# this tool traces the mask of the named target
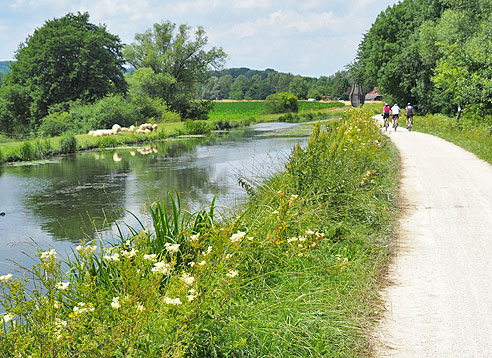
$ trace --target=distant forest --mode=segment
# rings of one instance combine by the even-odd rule
[[[350,84],[349,75],[347,71],[340,71],[330,76],[322,76],[318,78],[307,77],[285,73],[278,72],[273,69],[257,70],[242,67],[240,68],[233,68],[216,71],[210,71],[210,77],[206,83],[202,85],[199,91],[200,98],[207,99],[263,100],[270,94],[282,92],[290,92],[296,95],[300,99],[314,98],[319,100],[324,98],[329,99],[348,99],[348,95]]]
[[[211,100],[231,99],[238,100],[263,100],[270,94],[282,92],[290,92],[296,95],[300,99],[314,98],[319,100],[322,99],[348,99],[348,94],[350,86],[349,76],[347,71],[340,71],[331,76],[323,76],[319,78],[306,77],[287,73],[282,73],[270,68],[263,70],[256,70],[242,67],[240,68],[232,68],[209,72],[210,76],[209,80],[198,88],[199,97],[202,99]],[[10,71],[9,65],[11,61],[0,61],[0,84],[3,75]],[[133,68],[127,72],[132,72]]]

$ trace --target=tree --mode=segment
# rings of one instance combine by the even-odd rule
[[[223,65],[226,55],[222,49],[214,47],[207,51],[205,50],[208,40],[203,27],[198,27],[194,33],[194,38],[190,36],[191,27],[184,25],[177,26],[169,21],[160,24],[156,23],[151,30],[135,35],[135,42],[125,47],[124,54],[126,60],[138,70],[146,68],[167,81],[164,89],[161,85],[159,92],[152,90],[154,95],[158,95],[165,100],[172,110],[179,112],[185,118],[206,117],[208,106],[198,102],[197,94],[198,85],[206,82],[209,75],[208,71],[213,68],[218,69]]]
[[[123,76],[123,58],[121,53],[122,47],[119,37],[107,32],[105,26],[89,24],[89,13],[70,14],[58,19],[49,20],[40,28],[35,30],[33,35],[29,36],[16,52],[15,60],[11,65],[12,70],[6,77],[7,85],[14,84],[22,86],[27,92],[30,98],[30,109],[31,125],[35,127],[41,118],[47,115],[49,107],[54,104],[78,100],[90,102],[103,97],[109,93],[124,93],[126,89],[126,83]]]
[[[267,97],[264,104],[264,109],[265,113],[272,113],[274,114],[279,113],[294,112],[298,112],[298,100],[296,96],[291,93],[285,92],[280,92],[282,93],[272,94]]]

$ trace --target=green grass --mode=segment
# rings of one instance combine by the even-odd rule
[[[491,130],[489,126],[483,124],[471,123],[464,118],[458,123],[454,117],[450,117],[440,114],[434,115],[428,115],[424,117],[415,117],[413,128],[414,130],[434,135],[440,137],[461,147],[473,153],[482,159],[492,164],[492,139]]]
[[[251,117],[261,117],[265,116],[265,118],[278,117],[278,115],[263,115],[263,101],[246,101],[242,102],[214,102],[214,110],[210,113],[209,118],[211,120],[234,120],[243,119]],[[332,110],[336,108],[340,109],[345,107],[343,103],[335,102],[323,103],[325,102],[317,102],[299,101],[299,113],[310,111],[323,111],[331,109]]]
[[[170,197],[169,203],[154,203],[149,207],[153,220],[153,228],[136,228],[112,247],[84,243],[75,249],[66,271],[53,251],[38,252],[38,263],[28,273],[35,280],[30,282],[18,274],[0,279],[1,303],[21,324],[14,325],[5,318],[0,334],[0,351],[9,356],[24,355],[42,356],[227,357],[362,357],[371,355],[367,333],[377,317],[379,280],[389,259],[390,236],[398,174],[398,158],[395,148],[371,118],[372,113],[350,109],[340,121],[331,121],[323,132],[317,124],[306,148],[295,147],[285,171],[248,190],[250,201],[233,216],[216,221],[214,201],[207,210],[191,213],[182,208],[178,197]],[[28,296],[25,291],[33,281],[37,289]]]

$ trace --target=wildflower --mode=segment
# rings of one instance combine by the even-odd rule
[[[75,315],[81,314],[94,311],[94,308],[92,304],[90,303],[79,302],[79,304],[75,306],[74,306],[73,310]]]
[[[55,300],[53,304],[53,306],[55,309],[59,309],[60,308],[60,304],[59,302]]]
[[[171,265],[163,261],[160,262],[158,262],[154,263],[154,267],[150,270],[153,272],[159,274],[164,274],[162,275],[168,274],[171,270]]]
[[[298,241],[299,240],[301,242],[303,242],[307,240],[307,238],[305,237],[299,237]]]
[[[230,254],[226,254],[224,258],[227,260],[228,260],[233,256]]]
[[[125,258],[130,259],[135,256],[138,252],[138,250],[136,250],[133,248],[132,247],[131,251],[123,250],[121,253]]]
[[[174,244],[166,243],[165,246],[166,250],[170,253],[173,254],[179,251],[180,244]]]
[[[58,328],[66,327],[67,325],[67,321],[57,318],[55,320],[55,326]]]
[[[279,191],[277,193],[281,199],[282,198],[283,198],[285,194],[283,193],[285,192]]]
[[[114,296],[111,303],[111,307],[114,309],[118,309],[122,306],[121,305],[119,301],[119,296],[115,297]]]
[[[198,295],[196,290],[192,288],[188,291],[189,295],[186,296],[189,302],[192,302],[197,296]]]
[[[288,239],[287,238],[287,243],[291,243],[297,241],[298,239],[297,237],[293,237]]]
[[[88,245],[84,248],[82,245],[78,245],[76,248],[76,249],[82,257],[83,256],[87,255],[88,256],[93,254],[93,253],[97,248],[97,246],[96,245],[90,246],[92,245]]]
[[[254,237],[252,237],[248,236],[247,239],[247,240],[252,241],[254,240]]]
[[[8,273],[10,274],[0,276],[0,282],[7,282],[12,278],[12,274]]]
[[[195,266],[195,262],[191,261],[193,262],[191,262],[187,264],[191,267],[194,267]]]
[[[125,243],[126,246],[130,246],[131,244],[130,240],[127,240]]]
[[[302,244],[298,244],[298,248],[303,248],[303,245]]]
[[[12,321],[12,319],[16,316],[10,313],[6,313],[8,314],[4,314],[3,319],[5,323],[7,323],[11,321]]]
[[[183,272],[181,279],[187,286],[192,286],[195,280],[195,278],[187,273],[185,272]]]
[[[200,262],[197,264],[200,266],[202,266],[206,264],[206,261],[204,260]]]
[[[317,239],[320,240],[324,237],[324,233],[315,232],[317,233],[315,234]]]
[[[82,245],[78,245],[76,248],[76,249],[80,254],[83,250],[83,246]]]
[[[276,210],[272,212],[272,215],[278,215],[279,214],[278,210]]]
[[[246,234],[247,233],[243,232],[238,231],[238,232],[232,235],[230,239],[230,241],[234,243],[236,242],[240,242]]]
[[[165,297],[164,300],[166,304],[173,305],[177,305],[182,304],[182,303],[179,298],[179,297],[174,299],[168,298],[170,297]]]
[[[68,288],[70,284],[70,282],[59,282],[56,284],[56,288],[62,291],[68,289]]]
[[[138,304],[140,305],[137,305],[136,309],[138,309],[136,310],[142,312],[144,310],[144,306],[142,304]]]
[[[201,253],[205,256],[210,254],[212,250],[213,247],[212,246],[208,246],[208,248],[206,252],[203,252]]]
[[[40,254],[40,259],[44,262],[48,261],[52,261],[52,260],[56,259],[56,250],[54,249],[50,249],[52,250],[45,251]]]
[[[298,195],[293,195],[295,194],[291,195],[289,202],[289,207],[290,207],[295,203],[298,198]]]
[[[156,256],[158,255],[154,254],[147,254],[142,257],[146,260],[153,261],[155,262],[156,260]]]
[[[308,230],[307,229],[305,233],[307,236],[311,236],[315,234],[315,232],[309,229]]]
[[[238,276],[238,271],[236,270],[228,269],[228,273],[225,275],[228,277],[233,278],[237,276]]]
[[[194,235],[190,235],[190,239],[191,241],[195,241],[199,239],[200,235],[200,233],[198,233]]]

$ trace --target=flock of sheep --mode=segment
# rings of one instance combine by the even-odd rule
[[[96,137],[108,136],[117,134],[121,132],[130,132],[140,134],[148,134],[153,131],[157,130],[157,124],[145,123],[136,128],[133,124],[129,128],[123,127],[117,124],[113,125],[112,129],[100,129],[93,131],[91,131],[87,134]]]

